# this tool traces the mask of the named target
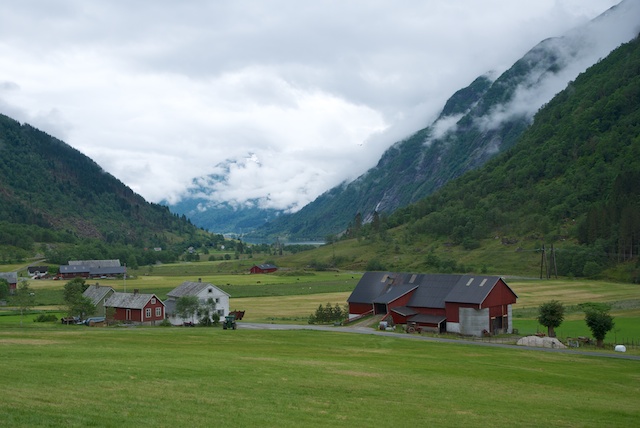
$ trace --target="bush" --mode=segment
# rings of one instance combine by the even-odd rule
[[[315,314],[310,315],[308,322],[310,324],[325,324],[329,323],[340,322],[348,317],[348,308],[346,305],[343,310],[336,302],[335,306],[331,305],[332,304],[328,302],[326,306],[319,305],[318,309],[316,310]]]
[[[58,321],[58,317],[56,315],[52,314],[41,314],[32,321],[37,322],[56,322]]]

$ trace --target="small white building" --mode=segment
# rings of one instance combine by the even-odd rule
[[[203,283],[200,279],[196,282],[190,281],[186,281],[168,293],[165,302],[165,309],[166,315],[172,325],[182,325],[186,322],[198,323],[198,319],[197,314],[190,319],[182,319],[176,312],[176,306],[179,298],[187,296],[196,296],[203,305],[211,299],[215,302],[215,309],[222,320],[229,312],[229,294],[228,294],[212,284],[208,283]]]

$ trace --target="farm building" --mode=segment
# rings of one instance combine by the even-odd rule
[[[97,283],[89,286],[83,293],[83,296],[89,298],[96,308],[94,315],[101,316],[106,316],[105,305],[105,300],[115,293],[115,291],[112,287],[106,286],[101,286]]]
[[[17,272],[3,272],[5,273],[0,273],[0,278],[7,280],[9,286],[9,290],[10,294],[14,294],[17,288],[18,277]]]
[[[488,332],[493,333],[512,332],[512,304],[516,303],[517,296],[499,276],[394,273],[388,272],[367,272],[363,276],[348,299],[350,318],[371,314],[384,314],[398,324],[410,324],[429,331],[458,333],[466,335],[480,336]]]
[[[61,265],[59,268],[60,276],[65,279],[69,279],[77,277],[88,278],[111,278],[126,274],[126,266],[121,266],[121,265],[119,260],[85,260],[81,261],[69,261],[67,265]]]
[[[272,264],[261,264],[259,265],[255,265],[250,269],[250,273],[252,274],[267,273],[271,273],[277,271],[278,267]]]
[[[190,281],[186,281],[174,289],[167,293],[166,308],[165,308],[167,316],[172,325],[181,325],[187,322],[198,323],[197,316],[187,319],[181,318],[176,312],[176,305],[179,298],[186,296],[196,296],[201,304],[205,304],[211,298],[215,303],[215,308],[221,319],[229,314],[229,295],[212,284],[208,283],[203,283],[200,278],[197,282]]]
[[[153,325],[164,320],[165,314],[165,310],[164,303],[154,294],[144,294],[134,291],[134,293],[126,293],[114,292],[111,296],[107,298],[104,305],[106,309],[110,308],[114,308],[114,320],[119,321]]]
[[[28,275],[32,278],[36,278],[36,279],[45,277],[48,273],[48,266],[28,266],[27,271]]]

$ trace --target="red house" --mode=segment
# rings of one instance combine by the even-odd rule
[[[271,273],[277,271],[278,267],[272,264],[261,264],[259,265],[255,265],[251,267],[250,272],[251,274],[266,273]]]
[[[141,294],[136,291],[133,293],[114,293],[104,302],[105,308],[112,308],[115,310],[113,318],[117,321],[154,325],[158,322],[162,322],[165,317],[165,304],[154,294]]]
[[[397,324],[412,324],[424,329],[439,332],[448,332],[479,336],[488,333],[512,332],[512,304],[516,303],[517,296],[508,286],[501,277],[476,275],[415,274],[383,272],[367,272],[363,276],[348,299],[350,318],[370,314],[385,314]]]
[[[1,278],[5,279],[8,283],[9,289],[10,294],[15,294],[15,293],[17,289],[18,277],[17,272],[7,272],[5,273],[0,273],[0,278]]]

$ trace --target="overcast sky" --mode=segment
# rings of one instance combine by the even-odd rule
[[[112,1],[0,0],[0,112],[39,128],[80,150],[147,200],[176,202],[195,178],[213,173],[226,175],[226,181],[216,184],[213,197],[239,203],[259,197],[263,206],[294,211],[344,180],[352,180],[376,164],[386,147],[432,122],[451,94],[487,71],[502,72],[542,39],[560,35],[602,13],[619,0],[436,0],[408,1],[188,0]]]

